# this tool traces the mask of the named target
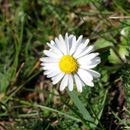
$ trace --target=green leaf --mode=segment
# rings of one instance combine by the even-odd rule
[[[129,46],[119,45],[118,45],[116,49],[117,51],[117,52],[123,61],[126,62],[126,56],[129,56],[128,47]],[[108,57],[109,62],[113,64],[121,64],[121,61],[112,48],[111,50],[110,48],[110,55]]]
[[[68,91],[68,93],[71,98],[71,99],[74,103],[78,109],[79,111],[82,115],[85,120],[90,122],[91,123],[91,127],[95,127],[94,123],[94,119],[93,118],[87,110],[83,104],[80,100],[76,93],[73,91],[72,92]],[[93,123],[92,124],[92,122],[93,122]]]
[[[105,48],[113,46],[113,43],[102,38],[103,39],[98,39],[95,43],[96,50],[97,49]]]
[[[99,106],[98,107],[100,106],[100,109],[98,109],[99,111],[97,117],[99,118],[95,121],[96,123],[97,124],[98,124],[100,119],[101,119],[102,114],[104,109],[107,97],[108,91],[108,90],[107,88],[104,92],[104,96],[102,93],[103,97],[102,95],[101,100],[102,100]]]
[[[12,73],[14,70],[14,68],[13,67],[9,67],[8,70],[4,70],[4,72],[2,73],[0,73],[0,92],[5,93],[7,89],[12,78]]]
[[[0,93],[3,92],[1,93],[5,93],[7,88],[9,84],[9,82],[7,74],[4,74],[0,73]]]
[[[108,70],[107,69],[103,69],[102,72],[102,76],[101,80],[104,82],[108,82],[109,77]]]
[[[122,59],[126,60],[126,56],[129,56],[128,46],[126,46],[120,45],[119,48],[119,53]]]
[[[121,61],[120,60],[117,56],[113,50],[114,49],[110,49],[110,55],[108,57],[109,62],[113,64],[121,64]]]

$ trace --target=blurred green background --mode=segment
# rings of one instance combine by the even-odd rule
[[[130,129],[130,69],[129,65],[130,55],[130,0],[0,0],[0,130],[80,130],[121,130]],[[64,35],[67,31],[70,34],[74,34],[77,36],[82,35],[86,38],[90,38],[90,44],[94,44],[101,57],[102,63],[95,69],[102,74],[101,79],[95,80],[95,88],[84,87],[83,93],[80,94],[76,92],[76,94],[84,106],[95,120],[95,127],[92,127],[92,124],[84,118],[82,113],[73,102],[65,90],[63,93],[58,90],[58,85],[54,86],[51,83],[50,79],[47,79],[40,68],[40,63],[39,58],[43,57],[43,50],[48,48],[46,42],[50,41],[60,34]]]

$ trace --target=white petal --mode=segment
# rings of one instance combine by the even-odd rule
[[[73,78],[71,74],[69,74],[69,86],[68,86],[70,91],[74,90],[73,89]]]
[[[81,74],[88,79],[88,81],[94,80],[93,79],[93,78],[91,74],[86,70],[82,69],[78,69],[78,75],[80,73]]]
[[[58,68],[54,69],[45,70],[43,74],[46,75],[48,75],[52,73],[57,73],[57,70],[59,73],[60,69]]]
[[[52,39],[50,42],[52,46],[56,45],[54,41]]]
[[[59,40],[61,43],[59,44],[62,44],[62,48],[61,48],[64,54],[66,55],[67,53],[67,47],[65,41],[62,36],[63,35],[59,35]]]
[[[58,38],[55,38],[55,41],[58,48],[63,54],[67,54],[67,50],[66,47],[65,42],[60,41]]]
[[[101,62],[101,58],[100,57],[96,57],[90,61],[92,61],[91,65],[92,64],[99,64]]]
[[[83,69],[88,70],[96,67],[98,65],[95,64],[93,65],[80,65],[80,68]]]
[[[72,46],[69,53],[71,55],[75,52],[77,48],[80,44],[82,40],[83,36],[81,36],[83,35],[79,36],[78,40],[76,42],[76,37],[73,37]]]
[[[96,67],[98,65],[96,64],[93,64],[89,65],[81,65],[80,68],[83,69],[88,70]]]
[[[43,75],[47,75],[51,73],[51,71],[47,70],[43,72]],[[52,72],[53,72],[53,71],[52,70]]]
[[[94,83],[91,81],[92,82],[88,82],[85,84],[91,87],[94,87]]]
[[[41,67],[45,70],[51,70],[52,69],[57,70],[59,67],[60,66],[56,63],[48,63],[44,64],[46,63],[42,63],[40,64],[44,67]]]
[[[56,47],[55,46],[48,43],[47,44],[53,51],[55,53],[58,55],[63,56],[63,53]]]
[[[65,36],[65,40],[67,52],[68,55],[69,53],[69,40],[68,33],[66,33]]]
[[[54,70],[46,70],[42,73],[45,75],[46,75],[50,74],[54,72]]]
[[[40,61],[46,63],[58,63],[59,61],[59,59],[47,57],[44,57],[40,58]]]
[[[56,58],[60,58],[62,57],[58,55],[53,52],[48,50],[44,50],[44,54],[49,57]]]
[[[65,74],[61,72],[61,73],[52,78],[53,84],[57,84],[63,77],[64,75]]]
[[[60,42],[58,38],[56,36],[55,41],[56,45],[61,51],[62,46],[63,46]]]
[[[83,36],[84,35],[80,35],[76,42],[77,44],[80,43],[81,43]]]
[[[85,44],[87,46],[90,40],[88,39],[86,39],[85,42],[82,43]]]
[[[69,35],[69,39],[70,41],[68,42],[72,42],[72,38],[75,36],[72,34]]]
[[[79,64],[80,62],[84,62],[92,60],[94,58],[100,54],[98,53],[93,53],[89,54],[78,59]]]
[[[91,76],[87,73],[84,73],[86,72],[81,69],[79,69],[77,73],[78,73],[79,76],[86,85],[90,86],[94,86],[93,82],[92,81],[92,77],[89,77]],[[88,75],[89,75],[89,76],[88,77]]]
[[[101,61],[99,58],[98,60],[94,61],[89,61],[88,63],[86,62],[87,63],[82,63],[80,64],[80,68],[88,70],[89,69],[95,68]]]
[[[89,39],[86,39],[88,40],[84,40],[86,41],[82,43],[77,47],[77,49],[74,54],[73,56],[77,58],[79,58],[80,54],[84,52],[86,49],[89,42]]]
[[[74,35],[69,35],[69,52],[72,46],[73,38],[75,37]],[[76,39],[76,38],[75,38]],[[75,40],[76,41],[76,40]],[[69,54],[70,54],[70,53]]]
[[[80,68],[88,70],[89,69],[96,67],[101,61],[99,57],[97,57],[92,60],[87,59],[85,60],[81,60],[83,61],[79,60],[81,61],[78,60],[80,66]]]
[[[67,88],[69,77],[67,73],[63,78],[60,85],[60,91],[63,91],[65,88],[66,86]]]
[[[74,77],[76,85],[78,92],[82,92],[82,82],[79,77],[79,76],[75,74]]]
[[[58,67],[50,67],[52,68],[45,66],[41,67],[41,68],[46,71],[53,70],[57,70]]]
[[[50,68],[54,66],[58,67],[60,65],[57,63],[46,63],[42,62],[41,65],[41,66],[50,67]]]
[[[74,53],[75,49],[76,38],[75,35],[72,39],[72,43],[69,54],[72,55]]]
[[[81,53],[80,54],[77,58],[79,58],[85,56],[87,54],[88,54],[93,50],[94,46],[89,46]]]
[[[80,47],[77,47],[77,49],[73,55],[75,58],[78,58],[81,53],[85,50],[86,46],[86,45],[82,43],[78,46]]]
[[[98,78],[101,76],[100,73],[97,72],[93,70],[88,70],[89,74],[90,72],[92,76],[93,74],[93,77]]]
[[[55,76],[60,74],[61,73],[60,69],[59,71],[54,71],[51,73],[47,75],[47,78],[55,77]]]

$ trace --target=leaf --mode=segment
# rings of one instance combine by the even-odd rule
[[[126,56],[129,56],[128,46],[126,46],[120,45],[119,50],[119,54],[120,54],[122,59],[126,60]]]
[[[100,108],[96,110],[100,110],[99,111],[97,116],[99,118],[95,121],[97,125],[99,122],[99,121],[101,118],[105,105],[107,97],[108,91],[108,90],[107,88],[104,92],[104,94],[101,98],[101,102],[99,106],[97,107],[101,107]]]
[[[14,67],[12,66],[10,67],[6,70],[3,71],[3,73],[0,73],[0,92],[5,93],[6,92],[9,85],[10,81],[13,81],[12,76],[13,71],[14,73]]]
[[[108,57],[109,62],[113,64],[121,64],[121,61],[120,60],[117,56],[113,50],[114,49],[110,49],[110,55]]]
[[[78,109],[79,111],[82,115],[85,120],[91,122],[89,123],[93,122],[92,125],[91,123],[91,127],[95,127],[94,123],[93,125],[94,121],[94,119],[93,118],[87,110],[83,104],[80,100],[76,93],[73,91],[72,92],[68,91],[68,93],[71,98],[71,99],[74,103]]]
[[[127,45],[128,43],[129,38],[130,34],[130,25],[129,27],[130,23],[130,20],[126,20],[128,21],[122,23],[123,28],[122,29],[120,32],[121,36],[121,43]]]
[[[119,55],[122,59],[125,63],[126,61],[126,56],[129,56],[128,47],[129,46],[119,45],[118,45],[116,49]],[[110,55],[108,57],[109,62],[113,64],[121,64],[121,60],[119,58],[115,53],[113,49],[110,49]]]
[[[98,39],[95,43],[95,48],[98,49],[105,48],[113,46],[113,43],[102,38],[103,39]]]
[[[101,80],[104,82],[108,82],[109,77],[108,70],[107,69],[103,69],[102,72],[102,76]]]
[[[5,93],[7,88],[9,84],[8,76],[9,75],[0,73],[0,93]]]

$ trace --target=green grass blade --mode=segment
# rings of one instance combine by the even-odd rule
[[[87,110],[83,104],[80,100],[76,93],[73,91],[72,92],[68,91],[68,93],[71,98],[71,99],[74,103],[78,109],[79,111],[82,115],[85,120],[91,122],[94,122],[94,120],[93,118]],[[91,126],[91,127],[95,127],[94,123],[92,123]]]

